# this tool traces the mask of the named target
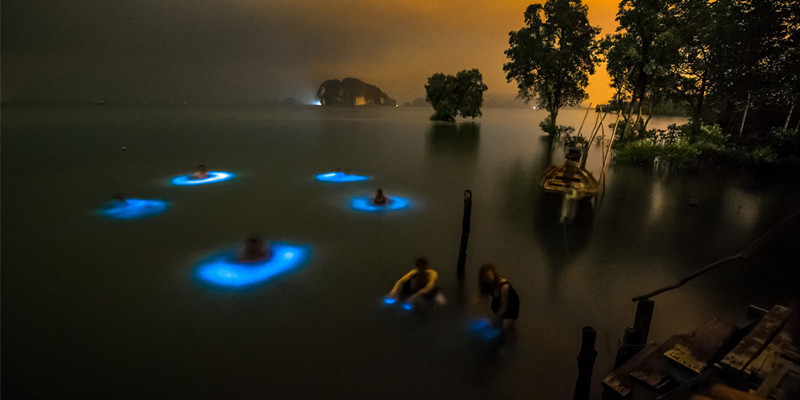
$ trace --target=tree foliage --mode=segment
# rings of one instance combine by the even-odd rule
[[[455,76],[437,73],[428,78],[428,83],[425,87],[426,91],[426,99],[433,107],[436,113],[430,118],[433,120],[454,121],[456,116],[460,115],[465,118],[476,118],[482,115],[480,110],[483,102],[483,93],[488,89],[482,80],[482,74],[477,69],[459,71]]]
[[[605,37],[600,43],[605,55],[608,72],[612,79],[612,86],[617,90],[619,102],[628,97],[640,107],[648,100],[651,106],[667,97],[668,91],[675,83],[675,74],[674,65],[678,62],[680,45],[677,19],[675,14],[679,0],[622,0],[619,5],[619,10],[616,18],[619,23],[616,33]]]
[[[597,59],[596,55],[597,45],[595,38],[601,29],[589,25],[586,6],[579,0],[548,0],[543,4],[531,4],[524,13],[525,26],[518,31],[509,32],[509,48],[504,52],[510,61],[503,66],[508,81],[516,80],[518,88],[518,96],[527,102],[534,99],[549,112],[549,124],[555,129],[559,109],[565,106],[577,105],[587,97],[585,90],[589,75],[593,73]]]

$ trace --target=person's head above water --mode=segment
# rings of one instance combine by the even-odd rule
[[[499,272],[493,264],[488,263],[481,266],[479,270],[478,276],[478,280],[479,290],[484,294],[490,294],[494,292],[496,284],[500,281],[501,277]]]
[[[422,271],[426,270],[428,267],[428,263],[426,258],[424,257],[419,257],[415,260],[415,264],[414,264],[416,269]]]
[[[200,172],[204,173],[208,172],[208,167],[203,164],[199,164],[196,168],[198,172]]]
[[[116,194],[112,195],[112,199],[117,200],[122,202],[126,202],[127,199],[125,197],[122,193],[114,193]]]

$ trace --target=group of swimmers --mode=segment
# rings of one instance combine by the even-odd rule
[[[515,323],[519,313],[520,299],[510,282],[504,278],[493,264],[485,264],[480,267],[478,274],[478,283],[479,293],[483,296],[491,298],[491,308],[492,314],[491,323],[494,328],[508,336],[513,336],[515,329]],[[398,280],[386,297],[394,301],[401,301],[416,307],[432,304],[443,304],[444,298],[440,291],[438,283],[438,273],[428,267],[427,258],[421,257],[416,259],[414,268]]]
[[[509,281],[502,276],[493,264],[485,264],[479,268],[478,277],[478,284],[480,294],[491,298],[491,306],[492,316],[491,323],[494,328],[508,335],[513,334],[519,311],[519,297]],[[421,257],[416,259],[414,268],[397,281],[387,296],[392,301],[399,301],[417,307],[423,307],[427,304],[443,305],[445,301],[438,284],[438,273],[428,267],[427,258]],[[236,261],[243,264],[251,264],[269,260],[272,256],[272,251],[268,243],[257,236],[252,236],[247,238],[243,247],[237,256]],[[186,178],[190,180],[202,180],[210,177],[208,166],[201,164],[196,167],[196,171]],[[379,187],[375,195],[369,199],[374,205],[379,206],[387,204],[390,200]],[[120,201],[125,202],[125,197],[121,194],[114,194],[113,198]]]

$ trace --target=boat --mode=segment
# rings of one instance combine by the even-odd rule
[[[569,150],[566,156],[567,159],[563,165],[551,165],[539,176],[538,183],[546,192],[573,196],[578,199],[596,196],[599,190],[599,184],[589,171],[580,167],[578,163],[580,159],[581,155],[580,151],[574,148]]]

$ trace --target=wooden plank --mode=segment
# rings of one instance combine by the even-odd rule
[[[676,344],[664,352],[664,356],[679,366],[693,374],[700,374],[712,360],[712,358],[724,344],[727,339],[731,336],[735,329],[733,325],[720,321],[716,318],[712,318],[688,335],[682,335]]]
[[[629,376],[629,372],[651,354],[655,353],[659,350],[659,346],[653,343],[648,344],[633,357],[603,379],[602,383],[605,388],[612,391],[619,396],[625,398],[631,395],[634,383]]]
[[[769,343],[766,348],[745,367],[744,372],[750,379],[754,379],[758,382],[762,382],[774,366],[780,359],[785,350],[791,346],[792,341],[788,326],[785,326]]]
[[[772,339],[780,330],[787,320],[791,310],[790,309],[776,304],[753,329],[738,343],[736,347],[723,358],[721,363],[725,368],[743,375],[745,374],[744,370],[752,360],[758,356],[768,345]]]

